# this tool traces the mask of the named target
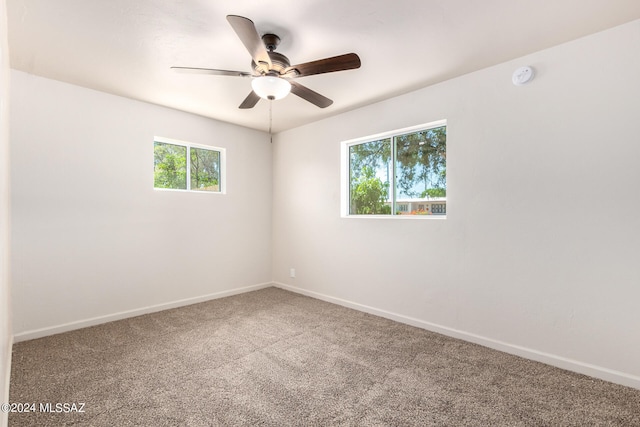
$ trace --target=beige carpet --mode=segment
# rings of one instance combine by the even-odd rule
[[[36,403],[36,413],[9,413],[10,426],[228,426],[258,425],[271,426],[304,425],[331,426],[640,426],[640,391],[583,376],[275,288],[267,289],[20,343],[14,345],[10,394],[11,402]],[[51,410],[84,403],[83,413],[53,412],[40,412],[39,403],[51,403]]]

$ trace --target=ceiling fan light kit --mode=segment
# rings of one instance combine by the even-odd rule
[[[253,108],[260,99],[276,100],[284,98],[291,92],[322,109],[332,105],[332,100],[292,80],[306,76],[360,68],[361,62],[357,54],[351,53],[295,65],[291,66],[287,57],[275,51],[280,42],[280,38],[276,35],[268,33],[260,36],[253,22],[247,18],[235,15],[228,15],[227,20],[251,56],[252,60],[251,67],[253,73],[214,69],[186,67],[170,67],[176,71],[225,76],[252,77],[252,90],[238,108],[244,109]]]
[[[252,80],[251,85],[254,92],[261,98],[269,100],[278,100],[283,98],[289,94],[291,90],[291,84],[288,80],[275,76],[267,75],[265,76],[257,77]]]

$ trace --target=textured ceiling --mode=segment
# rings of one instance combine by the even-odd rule
[[[38,75],[118,95],[162,105],[261,130],[269,129],[269,102],[262,100],[251,111],[237,108],[250,91],[250,78],[184,74],[170,71],[171,65],[251,71],[250,56],[225,18],[229,13],[253,19],[259,32],[278,34],[283,40],[277,51],[288,56],[292,63],[301,63],[351,52],[357,53],[363,62],[360,69],[299,78],[298,82],[334,100],[330,107],[321,109],[293,95],[272,103],[273,132],[295,127],[512,59],[640,18],[640,1],[636,0],[313,0],[283,1],[245,0],[7,0],[10,58],[12,68]]]

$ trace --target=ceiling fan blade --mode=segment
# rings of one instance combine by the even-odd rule
[[[239,106],[240,109],[249,109],[254,107],[260,99],[260,98],[256,93],[252,91]]]
[[[171,67],[171,69],[177,72],[183,73],[198,74],[202,74],[217,75],[226,76],[249,77],[253,74],[250,73],[237,71],[224,70],[214,69],[201,68],[187,67]]]
[[[241,16],[233,15],[228,15],[227,19],[230,24],[250,54],[256,64],[260,65],[266,73],[272,66],[271,60],[264,44],[253,22],[249,19]]]
[[[333,72],[354,69],[361,67],[361,62],[359,56],[354,53],[345,54],[337,56],[309,62],[288,67],[281,74],[285,75],[295,70],[295,73],[292,73],[291,77],[298,77]]]
[[[333,102],[331,99],[327,98],[312,90],[294,81],[290,81],[291,85],[291,92],[300,97],[317,106],[321,108],[325,108],[331,105]]]

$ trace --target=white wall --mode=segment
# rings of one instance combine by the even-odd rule
[[[279,134],[274,142],[273,280],[286,287],[539,360],[640,388],[640,138],[640,54],[640,20],[623,26],[351,112]],[[340,141],[433,121],[448,120],[448,215],[446,220],[340,219]],[[517,88],[511,82],[511,73],[520,66],[532,65],[538,74],[531,84]],[[288,277],[291,266],[296,269],[296,279]]]
[[[6,19],[6,5],[3,1],[0,5],[0,404],[8,401],[12,339],[11,324],[10,284],[9,266],[10,234],[9,218],[10,212],[9,201],[9,77],[10,71],[9,66],[8,41]],[[7,413],[0,412],[0,426],[5,426],[8,422]]]
[[[11,143],[13,325],[17,341],[164,307],[227,294],[271,282],[271,147],[268,134],[19,72],[12,70]],[[158,136],[227,148],[227,195],[153,190],[153,136]]]

